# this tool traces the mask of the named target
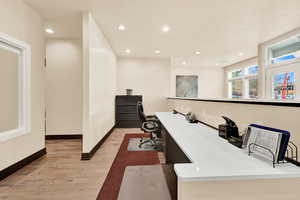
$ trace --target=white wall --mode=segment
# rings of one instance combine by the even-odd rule
[[[245,104],[217,102],[207,102],[197,101],[181,100],[171,99],[168,101],[170,110],[175,109],[181,112],[185,113],[190,112],[194,113],[197,119],[212,125],[216,127],[220,124],[225,123],[221,116],[226,116],[235,121],[240,131],[242,131],[247,128],[249,124],[260,124],[266,126],[285,130],[290,131],[291,135],[291,139],[298,147],[300,144],[299,121],[300,111],[300,107],[275,106],[265,105]]]
[[[45,50],[44,41],[43,22],[40,16],[32,9],[25,4],[24,4],[22,0],[1,0],[0,13],[0,31],[17,39],[25,42],[31,46],[32,53],[31,78],[31,132],[27,134],[9,140],[4,142],[0,142],[0,170],[5,168],[46,147],[45,146],[44,123],[44,113],[45,109],[44,96],[44,78],[45,80],[43,63],[45,54],[44,53]]]
[[[171,71],[171,96],[175,97],[176,95],[176,76],[179,75],[197,75],[198,77],[198,97],[201,98],[223,98],[224,96],[223,90],[224,86],[224,69],[222,68],[212,68],[184,66],[172,66]]]
[[[115,121],[115,110],[116,80],[116,57],[112,49],[90,13],[84,13],[83,17],[83,89],[83,152],[85,153],[90,151],[104,136],[114,125]]]
[[[57,135],[64,134],[62,135],[75,134],[82,134],[82,107],[83,109],[82,100],[82,52],[81,41],[74,39],[70,40],[64,39],[48,39],[46,43],[47,66],[46,71],[46,108],[47,112],[46,135]]]
[[[167,102],[166,97],[170,95],[169,91],[170,87],[170,74],[171,70],[170,65],[170,59],[165,59],[135,58],[118,58],[117,77],[117,93],[120,95],[126,95],[126,89],[133,89],[133,95],[142,95],[145,112],[148,115],[158,111],[167,111]]]

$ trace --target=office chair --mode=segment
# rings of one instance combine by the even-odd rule
[[[150,138],[145,140],[143,139],[146,139],[142,137],[140,140],[139,148],[141,148],[143,144],[150,143],[156,150],[158,147],[158,142],[161,135],[161,128],[159,120],[154,116],[146,116],[144,113],[142,102],[138,102],[137,105],[137,111],[138,117],[141,123],[142,123],[141,130],[145,132],[146,133],[150,133]]]

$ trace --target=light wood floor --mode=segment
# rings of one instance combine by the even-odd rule
[[[0,199],[3,200],[73,200],[95,200],[109,170],[125,134],[130,133],[140,133],[139,129],[115,129],[111,136],[106,141],[90,161],[80,161],[81,151],[81,140],[49,140],[46,142],[47,154],[38,160],[33,162],[9,177],[0,182]]]

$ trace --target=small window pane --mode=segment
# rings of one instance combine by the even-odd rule
[[[243,71],[241,70],[235,70],[237,71],[229,72],[228,77],[229,78],[238,78],[243,76]]]
[[[231,97],[234,98],[242,98],[242,94],[243,82],[242,80],[233,80],[232,83],[232,92]]]
[[[251,66],[247,68],[247,74],[252,75],[253,74],[257,74],[259,70],[259,68],[256,64],[256,66]]]
[[[298,58],[294,55],[292,54],[290,55],[289,55],[277,58],[272,59],[272,63],[278,63],[289,60],[294,60],[292,59]]]
[[[298,36],[285,41],[284,41],[269,48],[270,56],[270,63],[278,63],[286,61],[295,59],[299,57],[300,57],[300,37]]]
[[[273,90],[274,94],[273,98],[277,100],[290,100],[295,99],[295,73],[293,72],[287,72],[289,73],[276,74],[274,77],[273,86]]]
[[[250,79],[249,82],[249,98],[257,98],[258,96],[258,79]]]

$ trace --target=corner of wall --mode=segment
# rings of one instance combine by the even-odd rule
[[[82,14],[82,26],[83,68],[83,153],[89,153],[107,133],[114,125],[115,121],[114,116],[114,100],[116,92],[116,55],[93,17],[90,13],[86,12]]]

